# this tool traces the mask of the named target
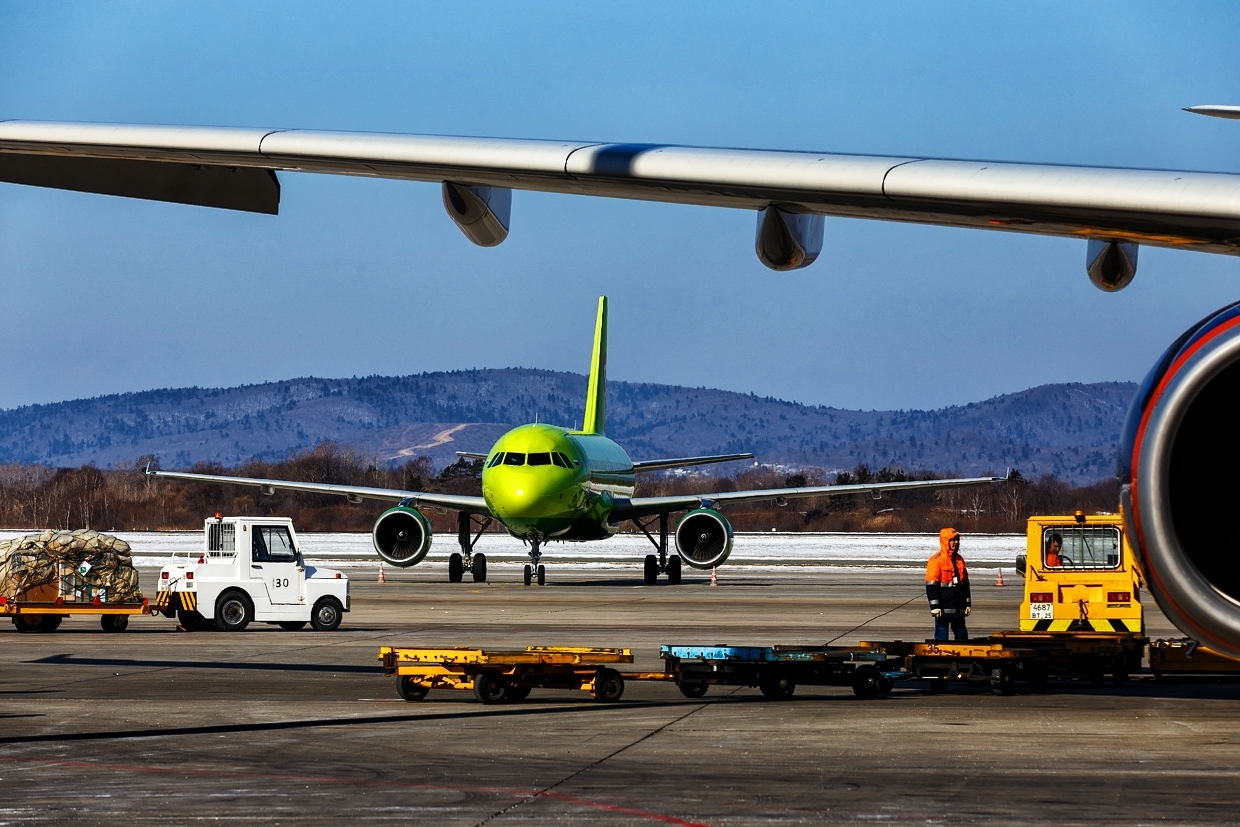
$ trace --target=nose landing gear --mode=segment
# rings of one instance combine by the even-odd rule
[[[524,585],[530,586],[536,575],[537,582],[540,586],[545,585],[545,566],[540,564],[541,555],[540,546],[541,540],[536,536],[530,537],[530,549],[529,554],[531,562],[524,567]]]

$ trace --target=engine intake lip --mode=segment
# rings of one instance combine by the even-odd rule
[[[1139,431],[1132,463],[1131,486],[1125,498],[1130,540],[1141,560],[1153,596],[1171,621],[1211,649],[1240,657],[1240,600],[1210,580],[1196,563],[1194,550],[1186,547],[1176,526],[1175,496],[1185,496],[1174,489],[1172,475],[1178,438],[1197,401],[1225,371],[1240,362],[1240,318],[1233,317],[1196,341],[1171,364],[1158,389],[1148,403]],[[1204,477],[1203,485],[1211,484],[1209,477]],[[1234,372],[1225,380],[1234,381]]]

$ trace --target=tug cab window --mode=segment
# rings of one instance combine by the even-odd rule
[[[1055,526],[1044,529],[1042,538],[1043,562],[1046,569],[1061,570],[1101,570],[1118,568],[1120,563],[1120,529],[1115,526]]]
[[[297,552],[293,545],[288,529],[284,526],[253,526],[253,562],[297,562],[298,558]]]
[[[511,466],[520,466],[525,464],[526,455],[522,453],[507,452],[504,456],[504,465]]]
[[[527,464],[531,466],[539,466],[548,465],[552,464],[551,455],[549,452],[528,453]]]

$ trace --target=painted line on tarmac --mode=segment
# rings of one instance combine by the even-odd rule
[[[239,778],[294,782],[300,784],[309,783],[413,789],[419,789],[519,797],[524,801],[532,797],[542,797],[588,808],[632,816],[682,827],[712,827],[707,824],[671,816],[588,799],[542,791],[532,791],[498,787],[480,787],[420,782],[390,781],[329,776],[258,773],[244,771],[120,764],[75,760],[41,759],[0,756],[0,763],[157,774]]]

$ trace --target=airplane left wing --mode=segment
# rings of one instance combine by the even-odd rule
[[[815,486],[775,489],[722,492],[714,494],[682,495],[655,497],[641,497],[616,500],[611,519],[613,523],[665,513],[734,504],[862,494],[868,493],[875,499],[880,499],[883,493],[893,491],[946,489],[981,485],[1003,481],[1007,477],[983,477],[975,478],[841,485]]]
[[[148,470],[147,474],[152,477],[210,483],[240,485],[260,488],[263,494],[271,494],[278,490],[345,496],[350,502],[359,503],[364,499],[394,502],[409,500],[411,505],[433,507],[479,515],[490,516],[490,511],[482,497],[478,496],[444,494],[332,484],[250,478],[180,472]]]

